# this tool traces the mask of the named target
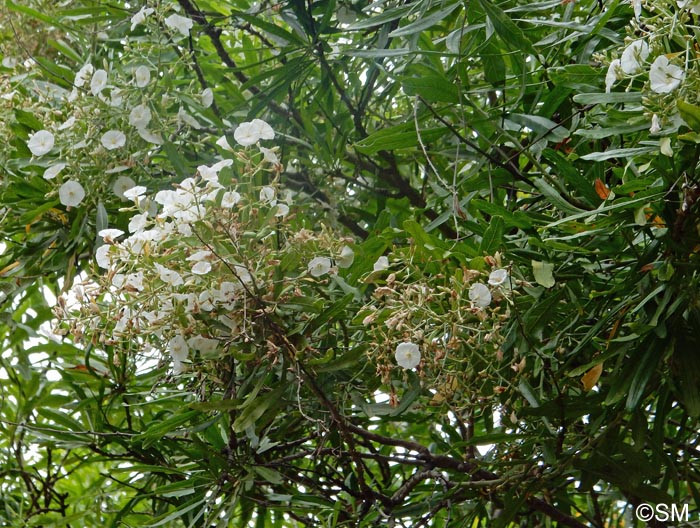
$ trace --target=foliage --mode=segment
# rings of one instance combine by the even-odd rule
[[[700,386],[698,269],[700,116],[696,2],[418,0],[405,2],[223,2],[212,0],[143,3],[82,1],[61,5],[40,0],[6,1],[0,20],[1,93],[2,295],[0,518],[6,526],[537,526],[634,526],[633,510],[640,503],[700,505],[697,459]]]

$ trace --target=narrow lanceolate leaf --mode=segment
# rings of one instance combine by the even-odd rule
[[[568,129],[564,126],[551,120],[541,116],[524,114],[513,113],[508,115],[508,119],[516,123],[529,128],[541,136],[555,142],[560,142],[569,137],[570,133]]]
[[[596,104],[619,103],[626,103],[641,102],[642,96],[640,92],[612,92],[608,93],[586,93],[574,95],[573,98],[574,102],[581,104]]]
[[[412,35],[431,27],[441,22],[456,9],[461,7],[461,2],[456,2],[443,9],[434,12],[429,15],[419,17],[413,22],[399,28],[388,34],[390,38],[400,37]]]
[[[285,386],[280,386],[264,395],[259,397],[244,409],[234,422],[233,427],[235,432],[240,433],[244,431],[249,427],[254,426],[258,419],[267,411],[277,403],[280,403],[280,399],[285,389]]]
[[[357,151],[367,155],[371,155],[383,150],[388,151],[404,148],[416,148],[418,141],[418,134],[413,125],[400,125],[377,131],[355,144],[355,148]],[[447,131],[445,128],[433,128],[420,131],[421,138],[424,143],[432,141],[444,135]]]
[[[654,152],[658,152],[659,148],[650,146],[648,147],[639,147],[616,149],[612,149],[602,152],[595,152],[581,156],[581,159],[592,161],[602,161],[615,158],[627,157],[626,158],[647,154]]]
[[[495,3],[490,0],[478,0],[478,2],[488,17],[492,24],[496,33],[513,51],[523,51],[530,54],[537,54],[530,40],[526,37],[521,29],[514,23],[512,19],[499,8]]]
[[[548,201],[558,209],[565,212],[575,214],[583,212],[583,210],[571,204],[552,186],[548,182],[542,178],[538,178],[533,181],[537,188]]]

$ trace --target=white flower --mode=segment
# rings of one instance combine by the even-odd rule
[[[221,137],[216,141],[216,144],[224,150],[231,152],[233,151],[233,149],[228,142],[226,137],[225,135]]]
[[[43,178],[49,180],[54,178],[68,165],[65,163],[57,163],[44,171]]]
[[[151,119],[152,115],[150,109],[145,105],[141,104],[134,107],[131,111],[129,115],[129,124],[137,128],[145,128],[149,123]]]
[[[193,21],[190,19],[177,14],[173,14],[165,19],[165,25],[174,30],[180,33],[182,37],[187,37],[191,28],[193,27]]]
[[[191,270],[193,274],[200,275],[204,275],[210,272],[212,268],[210,263],[206,261],[202,260],[197,262],[193,265]]]
[[[351,266],[354,259],[354,251],[350,247],[346,245],[341,250],[340,254],[336,260],[337,265],[341,268],[348,268]]]
[[[210,356],[215,353],[218,347],[219,341],[215,339],[208,338],[198,335],[193,337],[188,340],[188,344],[191,349],[199,351],[203,356]]]
[[[263,155],[264,160],[274,165],[279,165],[279,160],[276,154],[273,150],[262,147],[259,147],[260,151]]]
[[[618,72],[620,68],[620,59],[615,59],[610,63],[605,79],[606,93],[610,92],[612,87],[618,78]]]
[[[144,128],[137,128],[137,131],[141,138],[150,143],[158,145],[165,143],[161,135],[148,130]]]
[[[30,136],[27,145],[32,154],[36,156],[41,156],[50,152],[54,145],[54,135],[47,130],[40,130]]]
[[[90,85],[92,94],[96,96],[100,94],[103,89],[107,86],[107,80],[108,76],[106,71],[103,69],[97,69],[92,76]]]
[[[637,19],[638,21],[641,15],[642,5],[642,1],[640,0],[630,0],[633,10],[636,21]]]
[[[125,192],[131,189],[135,186],[134,180],[127,176],[120,176],[114,183],[112,187],[113,193],[122,200],[126,200]]]
[[[126,142],[126,137],[121,131],[117,130],[110,130],[103,134],[101,139],[101,143],[104,148],[108,150],[112,150],[123,147]]]
[[[684,77],[685,73],[680,67],[670,64],[668,58],[663,55],[659,55],[652,64],[649,73],[651,88],[655,93],[669,93],[677,88],[680,84]]]
[[[411,342],[403,342],[398,345],[395,351],[395,358],[398,365],[403,368],[409,370],[418,366],[421,360],[421,354],[418,346]]]
[[[155,263],[155,267],[159,274],[160,279],[164,282],[173,286],[178,286],[184,284],[182,277],[178,272],[169,269],[159,263]]]
[[[103,238],[104,241],[109,244],[113,243],[114,239],[124,234],[122,230],[111,228],[106,228],[108,229],[103,229],[98,232],[98,235]]]
[[[59,189],[59,199],[62,204],[67,207],[74,207],[80,204],[85,196],[85,191],[81,184],[75,181],[69,180],[64,183]]]
[[[648,131],[652,134],[656,134],[660,132],[661,130],[661,126],[659,117],[657,114],[653,114],[652,119],[652,123]]]
[[[622,55],[620,62],[621,68],[623,72],[629,75],[633,75],[639,72],[642,68],[643,63],[649,55],[649,45],[643,40],[636,40],[626,47]]]
[[[122,289],[124,285],[125,281],[125,275],[121,273],[115,273],[112,278],[112,282],[111,282],[114,287],[118,289]],[[109,245],[105,247],[109,248]]]
[[[290,211],[289,206],[283,203],[279,203],[276,207],[275,216],[278,217],[282,217],[286,216],[289,212]]]
[[[181,374],[184,370],[183,362],[188,360],[189,352],[189,348],[187,343],[182,335],[178,335],[170,340],[168,344],[168,349],[173,361],[173,373],[176,375]]]
[[[203,108],[209,108],[213,103],[214,98],[212,88],[207,88],[202,91],[200,98]]]
[[[234,132],[234,139],[242,146],[250,146],[262,139],[274,139],[274,131],[265,121],[258,119],[254,119],[250,122],[244,122],[239,125]]]
[[[130,220],[128,227],[130,233],[135,233],[143,230],[143,228],[147,225],[148,217],[148,212],[138,214],[134,215]]]
[[[132,16],[131,21],[131,31],[133,31],[137,25],[141,24],[145,21],[146,17],[154,12],[153,8],[142,7],[136,14]]]
[[[111,91],[109,103],[111,107],[119,108],[122,106],[123,102],[122,90],[118,88],[113,88]]]
[[[241,197],[239,193],[235,191],[230,191],[223,194],[221,203],[221,207],[228,208],[232,208],[240,201]]]
[[[16,58],[8,56],[5,56],[2,61],[2,66],[9,69],[14,69],[16,66],[18,62]]]
[[[182,106],[178,111],[177,117],[178,121],[186,124],[190,126],[195,129],[200,129],[202,126],[195,118],[185,111]]]
[[[134,201],[139,201],[139,197],[144,194],[147,190],[147,188],[143,186],[134,186],[127,190],[124,190],[123,193],[124,198]]]
[[[99,247],[96,251],[95,255],[98,266],[105,269],[109,269],[111,263],[111,259],[109,254],[111,246],[106,244]]]
[[[76,88],[80,88],[91,79],[94,69],[90,63],[86,64],[78,71],[74,80],[74,85]]]
[[[482,283],[476,283],[471,286],[469,293],[469,298],[477,307],[481,308],[485,308],[490,304],[492,299],[491,294],[487,286]]]
[[[74,116],[69,117],[64,123],[57,127],[57,130],[61,131],[66,129],[70,129],[75,123],[76,121],[76,117]]]
[[[241,265],[234,265],[234,270],[236,278],[243,284],[253,283],[253,278],[251,274],[247,268]]]
[[[326,274],[330,271],[331,265],[332,264],[330,259],[326,257],[314,257],[308,264],[308,270],[310,274],[314,277],[319,277]]]
[[[259,195],[261,202],[268,203],[268,202],[272,203],[275,198],[275,189],[269,186],[265,186],[261,188]]]
[[[679,8],[683,9],[687,8],[692,14],[700,15],[700,0],[677,0],[677,4]]]
[[[496,269],[491,272],[488,280],[488,284],[494,286],[498,286],[502,284],[507,280],[508,276],[508,271],[505,269]]]
[[[126,276],[124,285],[139,291],[142,291],[144,288],[144,275],[143,271],[132,273]]]
[[[380,256],[374,264],[373,267],[373,271],[380,271],[385,270],[389,268],[389,262],[388,257],[384,256]]]
[[[150,80],[150,70],[146,66],[142,65],[135,69],[134,74],[134,81],[137,87],[141,87],[141,88],[145,87],[149,84]]]

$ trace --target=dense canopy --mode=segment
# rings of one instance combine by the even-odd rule
[[[700,3],[696,0],[376,0],[260,0],[109,0],[7,0],[0,9],[0,384],[0,524],[10,527],[481,526],[623,527],[697,519],[700,502],[700,289],[700,185],[697,172],[700,154]]]

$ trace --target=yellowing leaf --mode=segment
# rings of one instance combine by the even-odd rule
[[[598,196],[603,200],[607,199],[610,194],[610,189],[603,183],[601,179],[596,178],[594,185],[595,191]]]
[[[531,263],[532,265],[534,277],[537,283],[547,288],[552,288],[555,284],[555,280],[553,277],[553,264],[546,262],[534,261],[534,259]]]
[[[603,363],[601,362],[593,367],[581,377],[581,381],[583,388],[585,392],[589,392],[597,383],[602,373],[603,367]]]

